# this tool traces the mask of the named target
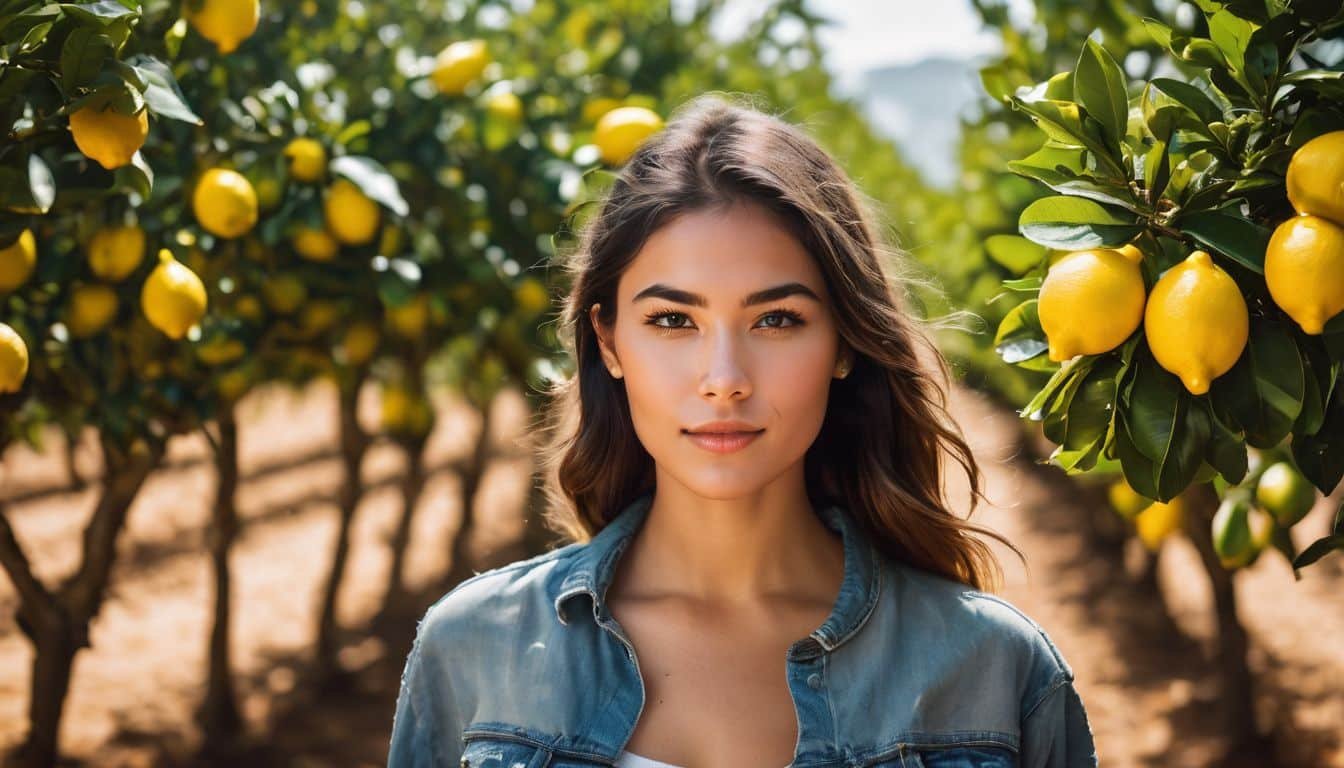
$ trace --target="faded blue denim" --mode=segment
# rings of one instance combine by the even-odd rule
[[[1029,768],[1078,768],[1097,765],[1092,733],[1070,667],[1041,627],[1004,600],[886,558],[842,506],[819,507],[822,520],[842,537],[845,563],[841,588],[831,614],[821,626],[792,646],[783,661],[800,729],[793,762],[795,768],[872,766],[942,768],[1025,766]],[[466,768],[582,768],[613,765],[632,734],[643,705],[644,689],[633,647],[603,601],[618,558],[645,518],[654,496],[651,490],[633,501],[588,542],[572,544],[473,576],[436,601],[421,620],[403,672],[387,763],[392,768],[455,766]]]

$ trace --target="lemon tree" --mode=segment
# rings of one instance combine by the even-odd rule
[[[1058,446],[1051,459],[1072,473],[1121,470],[1130,487],[1147,498],[1168,502],[1194,483],[1218,478],[1233,487],[1247,478],[1247,449],[1290,446],[1292,463],[1323,493],[1332,491],[1344,473],[1344,391],[1336,384],[1344,356],[1344,266],[1336,207],[1344,177],[1336,154],[1344,122],[1338,99],[1344,85],[1339,70],[1318,59],[1341,34],[1337,11],[1309,5],[1289,8],[1207,7],[1204,38],[1149,18],[1142,22],[1145,32],[1192,75],[1185,79],[1159,77],[1135,83],[1101,43],[1086,41],[1073,67],[1040,82],[1000,88],[999,95],[1044,133],[1044,144],[1009,168],[1049,190],[1020,213],[1019,235],[1042,250],[1022,261],[1010,287],[1037,293],[1000,324],[1000,352],[1007,362],[1033,365],[1052,374],[1023,410]],[[1274,539],[1300,568],[1341,542],[1337,534],[1299,554],[1284,535]],[[1120,270],[1095,255],[1124,250],[1137,257],[1136,270]]]
[[[1344,388],[1338,383],[1344,352],[1330,202],[1341,181],[1330,148],[1344,123],[1338,44],[1344,29],[1339,4],[1197,3],[1199,14],[1163,19],[1151,3],[1111,4],[1108,14],[1122,23],[1084,41],[1064,69],[1041,73],[999,64],[982,73],[987,90],[1035,131],[1035,142],[1006,161],[1006,169],[1036,185],[1035,197],[1018,215],[1015,233],[998,236],[1013,272],[1003,287],[1026,298],[999,323],[995,346],[1005,362],[1050,375],[1020,410],[1057,446],[1049,459],[1072,475],[1113,477],[1113,505],[1150,550],[1177,532],[1191,537],[1210,581],[1220,637],[1214,664],[1222,680],[1221,710],[1233,749],[1243,754],[1269,754],[1269,739],[1256,730],[1247,635],[1239,623],[1232,573],[1273,550],[1301,569],[1344,544],[1344,509],[1335,515],[1333,533],[1298,551],[1289,532],[1321,493],[1335,489],[1344,471]],[[1093,265],[1081,279],[1070,275],[1079,253],[1126,250],[1139,254],[1140,290],[1128,273]],[[1117,295],[1143,305],[1141,323],[1121,310],[1099,319],[1087,309],[1092,300],[1129,308]],[[1157,54],[1134,60],[1124,50],[1146,36]],[[1045,320],[1060,315],[1060,305],[1076,309],[1079,325]],[[1276,468],[1259,491],[1268,465]]]

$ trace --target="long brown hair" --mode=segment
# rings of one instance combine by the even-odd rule
[[[949,455],[964,469],[970,484],[971,512],[983,494],[978,464],[947,409],[948,366],[921,322],[904,309],[903,287],[918,278],[906,273],[906,253],[877,237],[875,204],[863,195],[829,155],[801,129],[738,98],[710,92],[677,108],[665,128],[648,139],[621,169],[592,216],[581,225],[577,245],[559,258],[571,284],[558,319],[558,336],[575,364],[575,374],[548,384],[549,406],[541,415],[546,524],[572,541],[587,541],[629,501],[654,487],[654,462],[635,434],[623,382],[610,376],[602,362],[588,308],[600,301],[603,324],[615,322],[617,281],[653,232],[680,214],[750,201],[774,211],[816,260],[826,281],[842,343],[852,350],[851,374],[833,382],[823,426],[804,460],[807,490],[814,504],[838,503],[847,507],[883,552],[908,564],[980,589],[995,590],[1003,576],[992,550],[973,533],[991,536],[1023,555],[1001,535],[951,514],[943,485],[943,463]]]

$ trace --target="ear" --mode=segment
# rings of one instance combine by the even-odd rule
[[[598,340],[599,350],[605,364],[613,377],[621,379],[621,368],[612,343],[607,336],[608,330],[601,322],[599,316],[600,303],[595,303],[589,308],[590,322],[593,327]]]

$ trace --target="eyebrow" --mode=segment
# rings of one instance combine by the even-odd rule
[[[754,292],[746,296],[740,305],[744,308],[774,301],[790,296],[799,295],[821,303],[821,299],[809,287],[797,282],[791,282]],[[632,303],[648,298],[662,298],[669,301],[700,307],[707,307],[708,301],[704,296],[658,283],[654,283],[636,294],[632,299]]]

